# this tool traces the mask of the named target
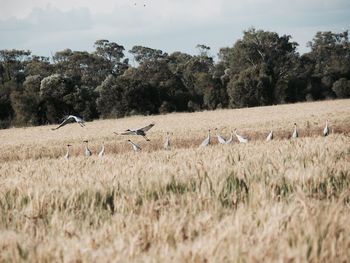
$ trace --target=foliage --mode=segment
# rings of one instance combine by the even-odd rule
[[[128,52],[133,57],[131,66],[123,45],[104,39],[97,40],[94,44],[95,51],[91,52],[66,49],[55,53],[51,58],[33,55],[27,50],[0,50],[0,128],[5,128],[11,125],[26,126],[58,122],[65,114],[75,114],[87,119],[114,117],[121,117],[132,114],[152,114],[222,108],[233,108],[296,102],[300,101],[342,98],[349,98],[350,64],[350,44],[347,31],[339,33],[329,32],[317,32],[309,45],[311,51],[300,56],[296,50],[298,44],[288,35],[282,35],[272,32],[251,28],[243,32],[243,37],[235,42],[232,47],[224,47],[220,49],[217,62],[210,54],[211,48],[203,44],[197,44],[198,55],[192,55],[180,52],[168,53],[145,46],[135,45]]]
[[[350,96],[350,80],[344,79],[346,78],[342,78],[333,83],[332,89],[338,98],[349,98]]]
[[[136,79],[124,76],[115,77],[111,75],[96,89],[99,93],[99,97],[97,101],[97,105],[99,112],[101,112],[102,117],[121,117],[126,115],[139,114],[151,114],[157,113],[157,110],[160,105],[159,97],[156,89],[149,84]]]
[[[271,104],[272,100],[273,88],[271,77],[267,74],[265,65],[260,65],[258,66],[250,67],[242,72],[228,83],[228,91],[230,98],[230,102],[232,106],[239,107],[249,107],[256,106],[267,105]]]

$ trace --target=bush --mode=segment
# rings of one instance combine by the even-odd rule
[[[349,98],[350,96],[350,80],[348,80],[344,78],[341,78],[335,82],[334,83],[332,87],[332,89],[335,93],[338,99],[339,98]]]

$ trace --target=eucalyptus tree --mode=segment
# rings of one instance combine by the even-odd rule
[[[223,65],[227,66],[229,70],[229,82],[227,87],[231,106],[235,107],[243,104],[236,98],[249,96],[249,93],[254,97],[245,101],[244,106],[262,105],[282,102],[285,97],[285,91],[288,87],[288,83],[292,77],[292,73],[295,67],[295,63],[298,59],[298,54],[296,51],[297,43],[290,41],[291,36],[287,35],[280,36],[274,32],[259,30],[252,28],[244,32],[243,38],[237,41],[232,48],[221,49],[221,57]],[[258,81],[255,84],[242,80],[249,76]],[[256,96],[263,96],[257,99]]]

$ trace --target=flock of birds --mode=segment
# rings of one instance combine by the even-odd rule
[[[230,144],[235,136],[240,143],[248,143],[249,139],[237,133],[237,129],[235,129],[231,132],[231,136],[227,140],[218,133],[218,129],[216,127],[216,136],[219,144]],[[146,133],[156,124],[152,123],[144,127],[136,129],[128,129],[121,133],[113,132],[117,135],[134,135],[141,136],[147,141],[151,141],[147,138]],[[58,127],[51,129],[56,130],[64,126],[69,123],[75,122],[79,124],[81,127],[85,127],[85,123],[83,119],[79,117],[72,115],[67,116]],[[201,142],[200,147],[208,146],[212,143],[211,134],[211,130],[208,130],[208,134],[206,138]],[[163,147],[166,151],[171,149],[170,135],[167,131]],[[135,152],[141,151],[141,147],[129,139],[126,141],[131,144],[132,148]],[[82,142],[85,144],[85,156],[88,157],[92,155],[92,153],[88,146],[88,141],[86,140]],[[299,135],[296,122],[294,123],[294,127],[291,138],[294,139],[299,137]],[[326,125],[322,132],[323,136],[328,136],[330,132],[329,124],[326,120]],[[71,158],[70,149],[72,145],[68,143],[67,147],[67,151],[65,155],[66,160],[67,159]],[[267,136],[265,141],[271,141],[275,137],[272,129]],[[101,149],[98,154],[99,157],[103,157],[105,154],[105,148],[103,143]]]

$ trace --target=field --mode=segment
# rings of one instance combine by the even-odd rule
[[[262,262],[350,262],[350,99],[233,110],[223,110],[193,113],[184,113],[88,122],[84,129],[73,123],[55,131],[50,130],[55,126],[46,126],[0,130],[0,262]],[[218,145],[215,136],[210,147],[197,147],[207,135],[207,130],[216,128],[227,138],[233,128],[250,138],[249,144],[242,144]],[[149,132],[150,142],[134,136],[118,136],[112,133],[149,124],[154,121],[155,125]],[[172,151],[161,149],[166,131],[172,132]],[[300,139],[290,139],[294,121],[298,124]],[[85,158],[83,140],[89,140],[89,147],[95,154]],[[320,136],[328,118],[332,133],[327,137]],[[142,151],[135,153],[126,140],[131,139],[142,147]],[[72,159],[63,158],[68,143],[72,144]],[[266,143],[264,139],[271,128],[275,133],[275,140]],[[95,156],[103,142],[106,148],[105,158]]]

